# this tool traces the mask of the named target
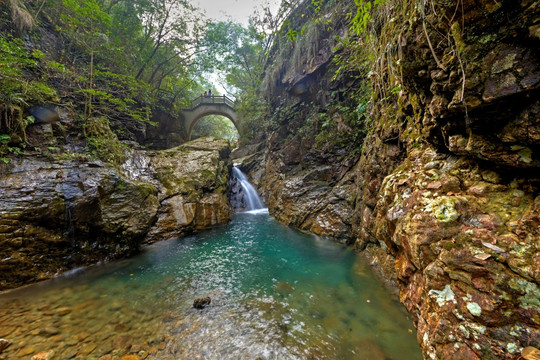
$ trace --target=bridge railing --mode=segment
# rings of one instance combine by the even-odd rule
[[[192,101],[191,104],[191,109],[193,109],[198,106],[204,104],[225,104],[233,108],[235,107],[235,101],[225,95],[221,96],[217,96],[213,95],[211,96],[200,96]]]

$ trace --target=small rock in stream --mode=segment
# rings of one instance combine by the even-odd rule
[[[44,351],[40,352],[32,357],[31,360],[48,360],[52,359],[55,353],[54,350],[50,350],[48,351]]]
[[[202,309],[211,303],[211,298],[209,297],[203,297],[195,300],[193,304],[193,307],[197,309]]]
[[[71,313],[71,309],[70,309],[66,307],[61,307],[57,309],[57,314],[61,316],[64,316],[70,313]]]
[[[56,335],[60,333],[60,330],[54,327],[50,326],[49,326],[42,329],[40,329],[39,334],[42,335],[48,336],[52,336]]]
[[[2,351],[4,350],[11,345],[11,342],[5,339],[0,339],[0,353],[4,352]]]

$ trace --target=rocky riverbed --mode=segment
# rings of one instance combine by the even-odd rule
[[[12,343],[0,355],[0,359],[78,359],[93,360],[258,359],[277,360],[318,359],[323,360],[368,358],[372,360],[394,359],[417,360],[421,357],[412,322],[402,307],[373,276],[368,264],[350,249],[330,241],[295,231],[278,223],[267,215],[241,214],[235,216],[231,224],[180,239],[156,242],[135,257],[71,272],[54,279],[0,294],[0,336]],[[193,308],[194,299],[210,296],[212,302],[202,309]]]

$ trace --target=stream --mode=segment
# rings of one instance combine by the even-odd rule
[[[349,249],[332,241],[298,232],[278,223],[263,211],[237,214],[229,225],[203,232],[193,236],[156,243],[137,256],[129,259],[73,271],[51,280],[0,295],[0,337],[13,343],[0,355],[0,359],[30,359],[36,354],[45,352],[52,355],[52,359],[285,359],[422,359],[413,325],[403,307],[387,293],[382,283],[375,279],[368,264]],[[202,310],[191,307],[195,298],[211,297],[211,304]]]

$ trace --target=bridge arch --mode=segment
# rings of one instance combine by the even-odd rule
[[[192,101],[191,107],[182,109],[182,113],[184,121],[184,127],[187,136],[187,140],[191,140],[192,132],[197,122],[204,117],[210,115],[218,115],[226,117],[233,123],[237,130],[239,130],[239,119],[235,109],[235,102],[225,96],[216,96],[204,97],[202,96]]]

